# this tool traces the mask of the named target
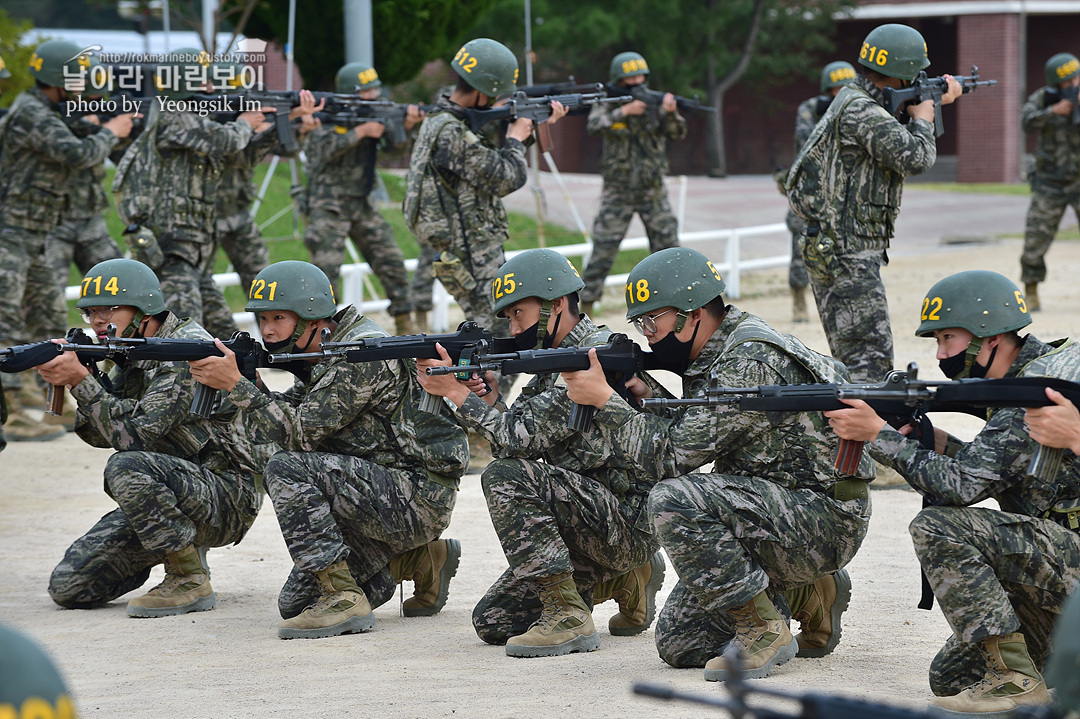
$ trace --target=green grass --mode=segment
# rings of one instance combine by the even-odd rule
[[[979,183],[913,182],[908,186],[913,189],[979,194],[1013,195],[1030,196],[1030,186],[1025,183]]]

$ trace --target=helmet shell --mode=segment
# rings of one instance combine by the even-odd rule
[[[518,65],[516,57],[505,45],[487,38],[479,38],[470,41],[460,48],[451,62],[451,68],[473,88],[493,99],[514,92],[518,76]]]
[[[0,79],[5,79],[11,77],[11,73],[7,68],[5,63],[2,57],[0,57]]]
[[[77,713],[66,684],[53,661],[38,644],[27,636],[7,626],[0,625],[0,716],[41,716],[74,717]]]
[[[360,62],[345,64],[337,73],[335,81],[335,92],[342,94],[351,94],[382,87],[382,83],[375,69],[370,65]]]
[[[685,313],[701,308],[724,292],[725,284],[719,272],[707,257],[698,251],[683,247],[672,247],[652,254],[636,265],[629,275],[625,289],[628,320],[665,307],[673,307]]]
[[[639,75],[649,75],[650,71],[646,61],[643,56],[636,52],[629,51],[617,54],[612,60],[609,71],[611,84],[615,84],[624,78]]]
[[[274,310],[286,310],[294,312],[303,320],[317,320],[333,316],[337,310],[332,285],[324,272],[316,266],[308,262],[289,260],[272,264],[262,270],[252,282],[245,310],[255,313]]]
[[[1054,88],[1080,74],[1080,59],[1070,53],[1058,53],[1049,59],[1045,66],[1045,73],[1048,87]]]
[[[971,332],[974,337],[983,338],[1017,330],[1032,322],[1022,293],[1010,279],[994,271],[972,270],[954,274],[941,280],[932,287],[923,300],[920,317],[921,322],[916,332],[917,337],[931,337],[935,330],[961,328]]]
[[[90,65],[90,55],[82,53],[82,48],[72,42],[63,40],[49,40],[37,46],[29,61],[30,74],[39,82],[45,85],[55,87],[65,87],[65,79],[68,83],[79,78],[85,79],[85,74]]]
[[[166,310],[159,280],[151,268],[135,259],[119,258],[105,261],[97,264],[88,271],[81,284],[80,296],[76,305],[79,308],[111,306],[132,306],[149,316],[158,314]]]
[[[820,91],[823,93],[830,89],[851,84],[854,80],[856,76],[855,68],[849,63],[844,61],[836,61],[828,64],[824,67],[821,73],[820,84]]]
[[[909,81],[914,80],[916,75],[930,65],[926,43],[921,33],[907,25],[892,23],[878,26],[868,34],[862,45],[858,63],[883,75]]]
[[[505,263],[492,283],[492,298],[494,305],[494,312],[498,317],[507,306],[526,298],[533,297],[543,300],[552,300],[578,292],[585,286],[576,268],[568,258],[551,249],[531,249],[517,255]]]

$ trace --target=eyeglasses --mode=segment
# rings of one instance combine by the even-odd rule
[[[122,306],[109,306],[111,307],[87,308],[83,308],[80,310],[85,322],[92,323],[95,315],[103,321],[108,321],[112,319],[114,311]]]
[[[675,310],[675,308],[670,308],[663,312],[653,315],[642,315],[633,319],[632,323],[639,333],[643,334],[647,333],[655,334],[658,330],[656,319]]]

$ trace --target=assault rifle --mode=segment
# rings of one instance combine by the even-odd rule
[[[1071,124],[1075,125],[1080,125],[1080,87],[1071,87],[1057,88],[1048,89],[1044,94],[1044,107],[1049,107],[1064,99],[1072,102]]]
[[[441,358],[435,343],[441,344],[454,363],[469,364],[477,349],[481,345],[508,349],[513,346],[511,339],[495,339],[489,331],[471,320],[460,323],[457,332],[441,334],[420,334],[384,337],[376,337],[345,342],[321,342],[319,352],[269,355],[270,365],[305,360],[314,361],[342,357],[349,363],[378,361],[396,359],[437,359]],[[419,409],[431,413],[437,413],[441,398],[432,396],[424,391]],[[465,379],[468,375],[462,371],[458,378]]]
[[[178,105],[210,115],[218,122],[233,122],[242,112],[265,112],[273,115],[273,122],[279,143],[287,155],[297,152],[299,148],[297,139],[289,118],[290,110],[300,105],[300,91],[253,91],[223,94],[197,94],[186,100],[176,101]],[[329,93],[314,93],[318,102],[318,97]],[[271,110],[262,108],[275,108]]]
[[[629,99],[625,97],[612,97],[607,94],[603,85],[598,83],[587,86],[592,92],[574,92],[537,96],[529,96],[523,91],[516,91],[504,105],[484,110],[466,109],[466,117],[471,130],[476,133],[487,123],[498,120],[507,120],[512,121],[522,118],[528,118],[538,125],[549,119],[552,112],[551,103],[557,101],[566,107],[569,112],[579,114],[600,103],[625,103]]]
[[[0,351],[0,372],[13,373],[24,371],[41,365],[64,353],[66,345],[76,347],[80,362],[86,365],[92,365],[94,360],[93,355],[82,350],[88,345],[92,345],[92,339],[82,329],[70,328],[66,336],[67,344],[54,343],[50,340],[12,347]],[[46,411],[57,416],[63,414],[64,387],[50,385],[46,398]]]
[[[893,427],[898,428],[908,424],[923,428],[924,437],[929,424],[923,418],[928,412],[958,412],[986,418],[986,409],[1008,407],[1039,407],[1054,404],[1046,397],[1045,388],[1050,387],[1060,392],[1080,407],[1080,384],[1050,377],[1028,377],[931,381],[917,379],[918,366],[911,362],[906,372],[898,370],[891,371],[883,382],[876,384],[851,384],[829,383],[763,386],[746,388],[720,387],[714,374],[703,396],[686,399],[646,399],[641,402],[646,407],[733,405],[743,411],[786,412],[829,411],[849,407],[840,400],[862,399]],[[1063,450],[1038,446],[1028,467],[1028,474],[1044,480],[1054,478],[1061,466]],[[841,439],[834,466],[841,474],[854,475],[862,458],[863,443]]]
[[[935,134],[938,138],[943,135],[944,129],[941,117],[941,108],[940,99],[948,90],[947,82],[944,77],[929,78],[922,70],[910,85],[902,89],[884,88],[885,109],[891,114],[895,114],[900,108],[910,103],[917,104],[929,99],[935,102]],[[996,85],[998,80],[979,80],[978,66],[972,65],[971,76],[956,75],[952,77],[962,85],[963,94],[974,92],[978,87]]]
[[[405,123],[409,104],[395,103],[389,100],[364,100],[355,95],[329,94],[325,109],[332,115],[342,116],[353,115],[360,119],[355,123],[368,122],[378,122],[384,124],[389,132],[392,144],[399,145],[407,141],[407,133]],[[429,112],[435,109],[435,105],[417,105],[420,111]],[[327,94],[315,92],[316,102]]]
[[[639,371],[652,368],[645,361],[650,354],[644,351],[624,334],[612,334],[606,345],[590,347],[557,348],[519,351],[502,354],[490,354],[484,344],[473,354],[473,363],[446,367],[431,367],[426,371],[431,375],[437,375],[466,372],[482,374],[488,370],[504,373],[550,374],[589,369],[590,365],[589,351],[595,348],[597,358],[611,387],[629,402],[636,405],[636,401],[626,388],[625,383]],[[574,404],[567,425],[577,432],[586,432],[590,430],[595,407]]]
[[[624,87],[608,83],[603,87],[607,94],[613,97],[627,97],[634,100],[639,100],[650,106],[657,106],[662,103],[665,92],[649,89],[644,83],[628,87]],[[716,108],[709,105],[702,104],[696,100],[676,95],[675,98],[678,109],[717,113]]]
[[[535,98],[547,96],[556,96],[570,94],[591,94],[604,89],[602,83],[576,83],[572,75],[567,82],[536,84],[519,88],[520,92],[531,98]],[[582,104],[568,109],[567,116],[588,114],[592,106],[588,104]]]

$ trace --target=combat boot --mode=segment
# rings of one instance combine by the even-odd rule
[[[128,601],[127,612],[128,616],[141,618],[169,616],[214,609],[216,597],[210,584],[209,570],[205,558],[205,548],[196,548],[193,544],[175,552],[165,553],[165,578],[161,583],[142,596]]]
[[[1038,283],[1030,282],[1032,283],[1025,283],[1024,298],[1027,309],[1030,312],[1041,310],[1041,303],[1037,291]]]
[[[414,332],[410,313],[402,313],[394,315],[395,331],[397,336],[402,336],[412,334]]]
[[[764,591],[745,605],[729,610],[735,621],[735,634],[728,646],[734,645],[744,657],[743,679],[755,679],[767,677],[772,669],[788,661],[796,655],[798,644],[790,632],[786,623]],[[704,676],[705,681],[722,681],[727,678],[727,661],[721,656],[709,660],[705,665]]]
[[[23,408],[30,409],[45,409],[45,392],[33,376],[26,379],[24,375],[24,381],[18,389],[20,403]]]
[[[3,427],[5,438],[9,441],[50,441],[64,436],[67,432],[63,427],[46,424],[31,417],[20,402],[20,389],[12,388],[4,391],[5,398],[8,410],[8,418]]]
[[[353,578],[345,560],[341,560],[314,574],[321,593],[317,601],[298,615],[283,622],[278,629],[278,636],[283,639],[302,638],[321,638],[368,631],[375,625],[375,618],[367,598]]]
[[[593,593],[594,606],[609,599],[615,599],[619,606],[619,612],[611,617],[608,624],[610,633],[615,636],[632,636],[645,631],[651,624],[655,615],[655,599],[657,591],[662,586],[665,574],[665,562],[661,553],[657,552],[648,563],[644,564],[629,572],[597,585]]]
[[[791,290],[793,302],[793,323],[804,323],[809,321],[808,310],[806,298],[806,287],[793,287]]]
[[[543,606],[541,616],[526,633],[509,638],[506,645],[506,655],[516,657],[559,656],[577,652],[590,652],[599,648],[599,641],[589,608],[578,593],[570,572],[537,580],[538,593]]]
[[[429,331],[428,316],[428,312],[424,310],[416,310],[413,314],[413,325],[415,333],[426,333]]]
[[[983,717],[1008,717],[1017,706],[1038,706],[1050,703],[1051,698],[1045,683],[1028,653],[1024,636],[1018,632],[1006,635],[988,637],[976,643],[987,664],[987,671],[981,681],[964,689],[957,695],[946,697],[936,697],[930,701],[937,714],[950,717],[972,716]]]
[[[405,617],[433,616],[441,610],[447,600],[450,580],[456,573],[459,563],[461,551],[460,542],[455,539],[438,539],[394,557],[390,563],[390,572],[396,581],[414,581],[414,595],[402,603],[402,612]]]
[[[838,645],[841,635],[841,616],[848,606],[851,593],[850,577],[844,568],[835,573],[819,578],[814,583],[786,593],[789,603],[793,610],[792,619],[799,622],[801,631],[795,637],[798,644],[798,657],[820,658],[830,654]]]

